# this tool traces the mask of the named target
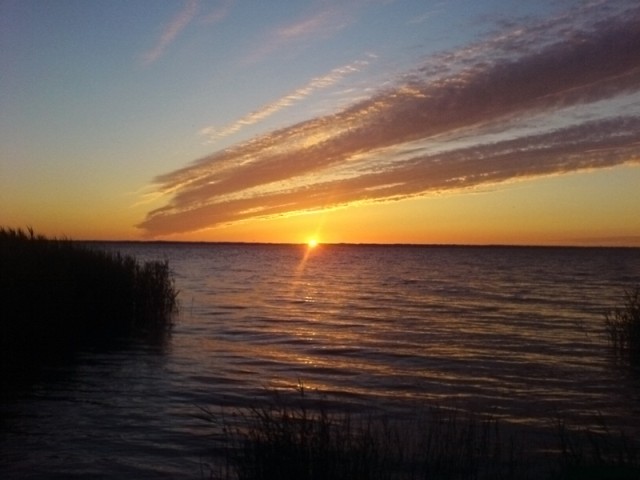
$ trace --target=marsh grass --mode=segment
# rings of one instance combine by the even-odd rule
[[[597,430],[592,429],[570,430],[563,422],[559,422],[559,433],[560,453],[557,472],[554,478],[558,480],[636,480],[640,478],[640,446],[636,439],[624,432],[612,432],[603,421],[601,427]]]
[[[19,376],[35,369],[55,358],[67,356],[88,345],[104,345],[118,338],[136,335],[157,335],[167,330],[171,323],[171,317],[177,308],[177,295],[167,261],[141,264],[131,257],[92,248],[70,240],[48,239],[29,230],[0,228],[0,303],[2,336],[0,348],[2,376]]]
[[[497,479],[527,479],[524,464],[520,463],[521,452],[511,438],[503,442],[497,420],[436,407],[421,411],[414,419],[394,422],[383,416],[332,411],[328,402],[309,397],[300,385],[297,396],[292,399],[274,391],[268,403],[235,412],[230,417],[203,410],[201,417],[222,427],[222,434],[218,438],[216,467],[210,469],[210,478],[246,480],[298,479],[303,480],[348,480]]]
[[[635,438],[627,433],[610,431],[603,418],[598,429],[571,429],[563,421],[558,421],[557,443],[545,447],[546,453],[527,450],[528,438],[517,430],[505,437],[498,421],[493,418],[439,407],[430,407],[417,411],[411,420],[390,421],[387,416],[344,412],[332,409],[331,402],[315,394],[309,395],[300,385],[293,397],[280,391],[270,391],[268,401],[248,408],[217,412],[201,408],[199,417],[214,425],[212,463],[204,465],[201,471],[202,478],[225,480],[508,480],[542,479],[553,480],[637,480],[640,476],[640,446]]]
[[[607,334],[611,345],[617,358],[626,362],[635,367],[640,366],[640,287],[636,287],[634,291],[626,291],[624,305],[621,307],[616,307],[612,311],[605,315],[605,325]]]

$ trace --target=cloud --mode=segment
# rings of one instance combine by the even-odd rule
[[[142,62],[144,66],[149,66],[160,58],[168,47],[171,45],[180,33],[194,18],[197,15],[200,3],[199,0],[188,0],[181,11],[166,25],[160,37],[157,41],[154,47],[143,55]]]
[[[261,43],[259,47],[244,59],[244,63],[250,64],[260,61],[270,54],[285,47],[294,46],[298,47],[306,40],[314,38],[331,38],[335,33],[344,28],[351,22],[350,6],[346,3],[340,2],[326,4],[321,2],[322,10],[311,12],[293,22],[281,26],[268,33]]]
[[[358,60],[349,64],[331,70],[328,74],[314,78],[304,86],[285,96],[271,103],[266,105],[231,124],[220,128],[209,126],[201,129],[199,133],[207,138],[211,142],[240,131],[242,128],[259,122],[287,107],[301,101],[318,90],[326,88],[335,84],[348,75],[356,72],[369,63],[367,60]]]
[[[613,9],[594,3],[589,9],[534,24],[517,26],[476,44],[435,56],[402,77],[393,85],[335,114],[309,120],[222,151],[156,178],[158,191],[172,196],[166,206],[150,212],[140,226],[150,236],[180,233],[256,218],[351,205],[356,203],[389,201],[533,177],[640,162],[640,27],[640,8]],[[633,106],[622,116],[604,107],[598,115],[583,108],[613,101],[626,95]]]
[[[325,29],[334,22],[334,14],[332,10],[325,10],[288,25],[282,27],[276,30],[276,37],[288,40],[294,39],[314,34]]]
[[[221,21],[227,17],[237,0],[219,0],[214,7],[207,13],[202,17],[202,22],[206,24],[213,24]]]

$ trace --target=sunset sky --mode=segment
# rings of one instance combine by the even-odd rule
[[[304,242],[313,236],[322,242],[608,245],[640,246],[640,3],[636,0],[577,1],[283,0],[102,0],[0,0],[0,226],[33,227],[38,233],[82,239],[144,239],[273,242]]]

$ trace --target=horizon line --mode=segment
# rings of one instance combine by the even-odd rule
[[[521,244],[499,243],[409,243],[398,242],[388,243],[366,242],[318,242],[317,247],[334,246],[361,247],[419,247],[442,248],[555,248],[590,249],[640,249],[639,245],[616,245],[596,244],[592,245],[578,244]],[[308,246],[307,242],[275,242],[241,241],[173,240],[116,240],[82,239],[77,240],[69,239],[69,240],[87,243],[117,243],[174,245],[228,245],[251,246],[287,246],[304,247]]]

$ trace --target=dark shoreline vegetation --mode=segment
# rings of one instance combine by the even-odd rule
[[[640,476],[640,443],[626,432],[609,430],[605,422],[597,429],[573,428],[560,419],[548,419],[556,429],[555,437],[547,443],[532,445],[529,437],[515,426],[510,427],[489,415],[479,415],[435,405],[417,408],[410,417],[399,420],[378,413],[335,411],[329,398],[317,392],[308,392],[300,382],[295,392],[268,391],[268,400],[250,407],[234,409],[230,412],[201,409],[197,417],[211,424],[216,433],[211,436],[211,463],[201,464],[201,477],[217,480],[482,480],[637,480]]]
[[[221,434],[214,439],[213,463],[203,468],[203,476],[219,480],[264,480],[287,479],[313,480],[472,479],[525,478],[522,464],[518,463],[521,453],[510,439],[505,446],[502,442],[500,429],[496,420],[436,407],[417,412],[413,418],[397,422],[375,413],[353,413],[333,410],[330,399],[316,392],[308,392],[300,382],[292,396],[275,390],[267,392],[270,399],[259,406],[236,410],[230,414],[202,409],[200,418],[212,424]]]
[[[0,342],[0,371],[3,383],[23,380],[51,361],[71,357],[80,349],[90,347],[102,347],[121,339],[144,336],[159,338],[169,330],[173,313],[177,310],[177,293],[167,261],[155,261],[142,264],[132,257],[105,251],[66,239],[49,239],[30,230],[0,228],[0,304],[2,336]]]
[[[614,354],[618,360],[636,369],[640,368],[640,287],[636,287],[635,290],[625,292],[625,304],[621,307],[616,307],[605,316],[605,324],[610,344],[613,348]]]

